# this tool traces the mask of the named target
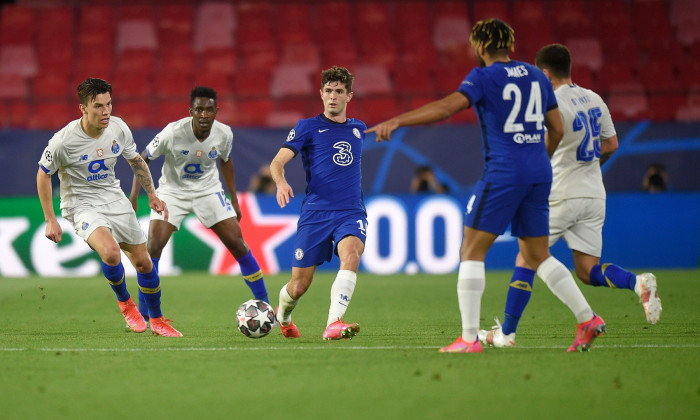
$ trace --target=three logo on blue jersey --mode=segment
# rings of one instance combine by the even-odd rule
[[[353,161],[353,156],[351,151],[352,147],[350,143],[346,141],[339,141],[332,146],[337,149],[339,149],[337,153],[333,155],[333,162],[341,166],[346,166],[350,165]]]

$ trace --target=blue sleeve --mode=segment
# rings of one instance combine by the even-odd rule
[[[458,91],[466,96],[469,100],[471,106],[474,106],[483,96],[483,84],[481,81],[481,73],[479,68],[474,68],[465,78],[458,89]]]

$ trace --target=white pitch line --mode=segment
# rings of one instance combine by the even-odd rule
[[[439,346],[240,346],[238,347],[176,347],[154,348],[35,348],[0,348],[0,352],[25,352],[29,351],[50,352],[158,352],[166,351],[198,352],[257,351],[265,350],[282,351],[295,350],[434,350],[440,348]],[[620,348],[624,349],[643,348],[655,349],[684,348],[700,348],[700,343],[695,344],[642,344],[620,345],[595,345],[593,349]],[[500,350],[496,351],[513,351],[518,350],[541,349],[554,350],[567,348],[563,346],[517,346],[511,349]]]

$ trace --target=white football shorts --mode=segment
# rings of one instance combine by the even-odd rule
[[[549,243],[550,247],[556,243],[559,238],[563,237],[569,249],[578,251],[600,258],[602,251],[602,233],[605,217],[605,200],[598,198],[573,198],[550,202],[550,230]]]
[[[206,228],[210,228],[217,223],[221,221],[232,217],[236,217],[236,213],[225,193],[222,191],[220,192],[194,198],[186,199],[163,192],[158,193],[159,198],[165,202],[169,213],[167,222],[179,229],[182,222],[190,213],[194,214]],[[151,209],[150,220],[164,220],[163,215],[157,213]]]
[[[145,243],[146,239],[145,235],[140,225],[130,202],[125,196],[122,199],[105,205],[85,206],[67,209],[62,212],[63,217],[71,223],[76,233],[87,243],[89,237],[95,229],[101,226],[107,227],[111,232],[112,235],[118,243],[137,244]]]

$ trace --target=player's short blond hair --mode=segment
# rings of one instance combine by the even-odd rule
[[[476,47],[482,47],[488,51],[492,51],[500,49],[508,49],[513,50],[514,42],[514,30],[505,22],[496,18],[492,18],[482,20],[476,23],[473,28],[470,35],[470,43]]]

